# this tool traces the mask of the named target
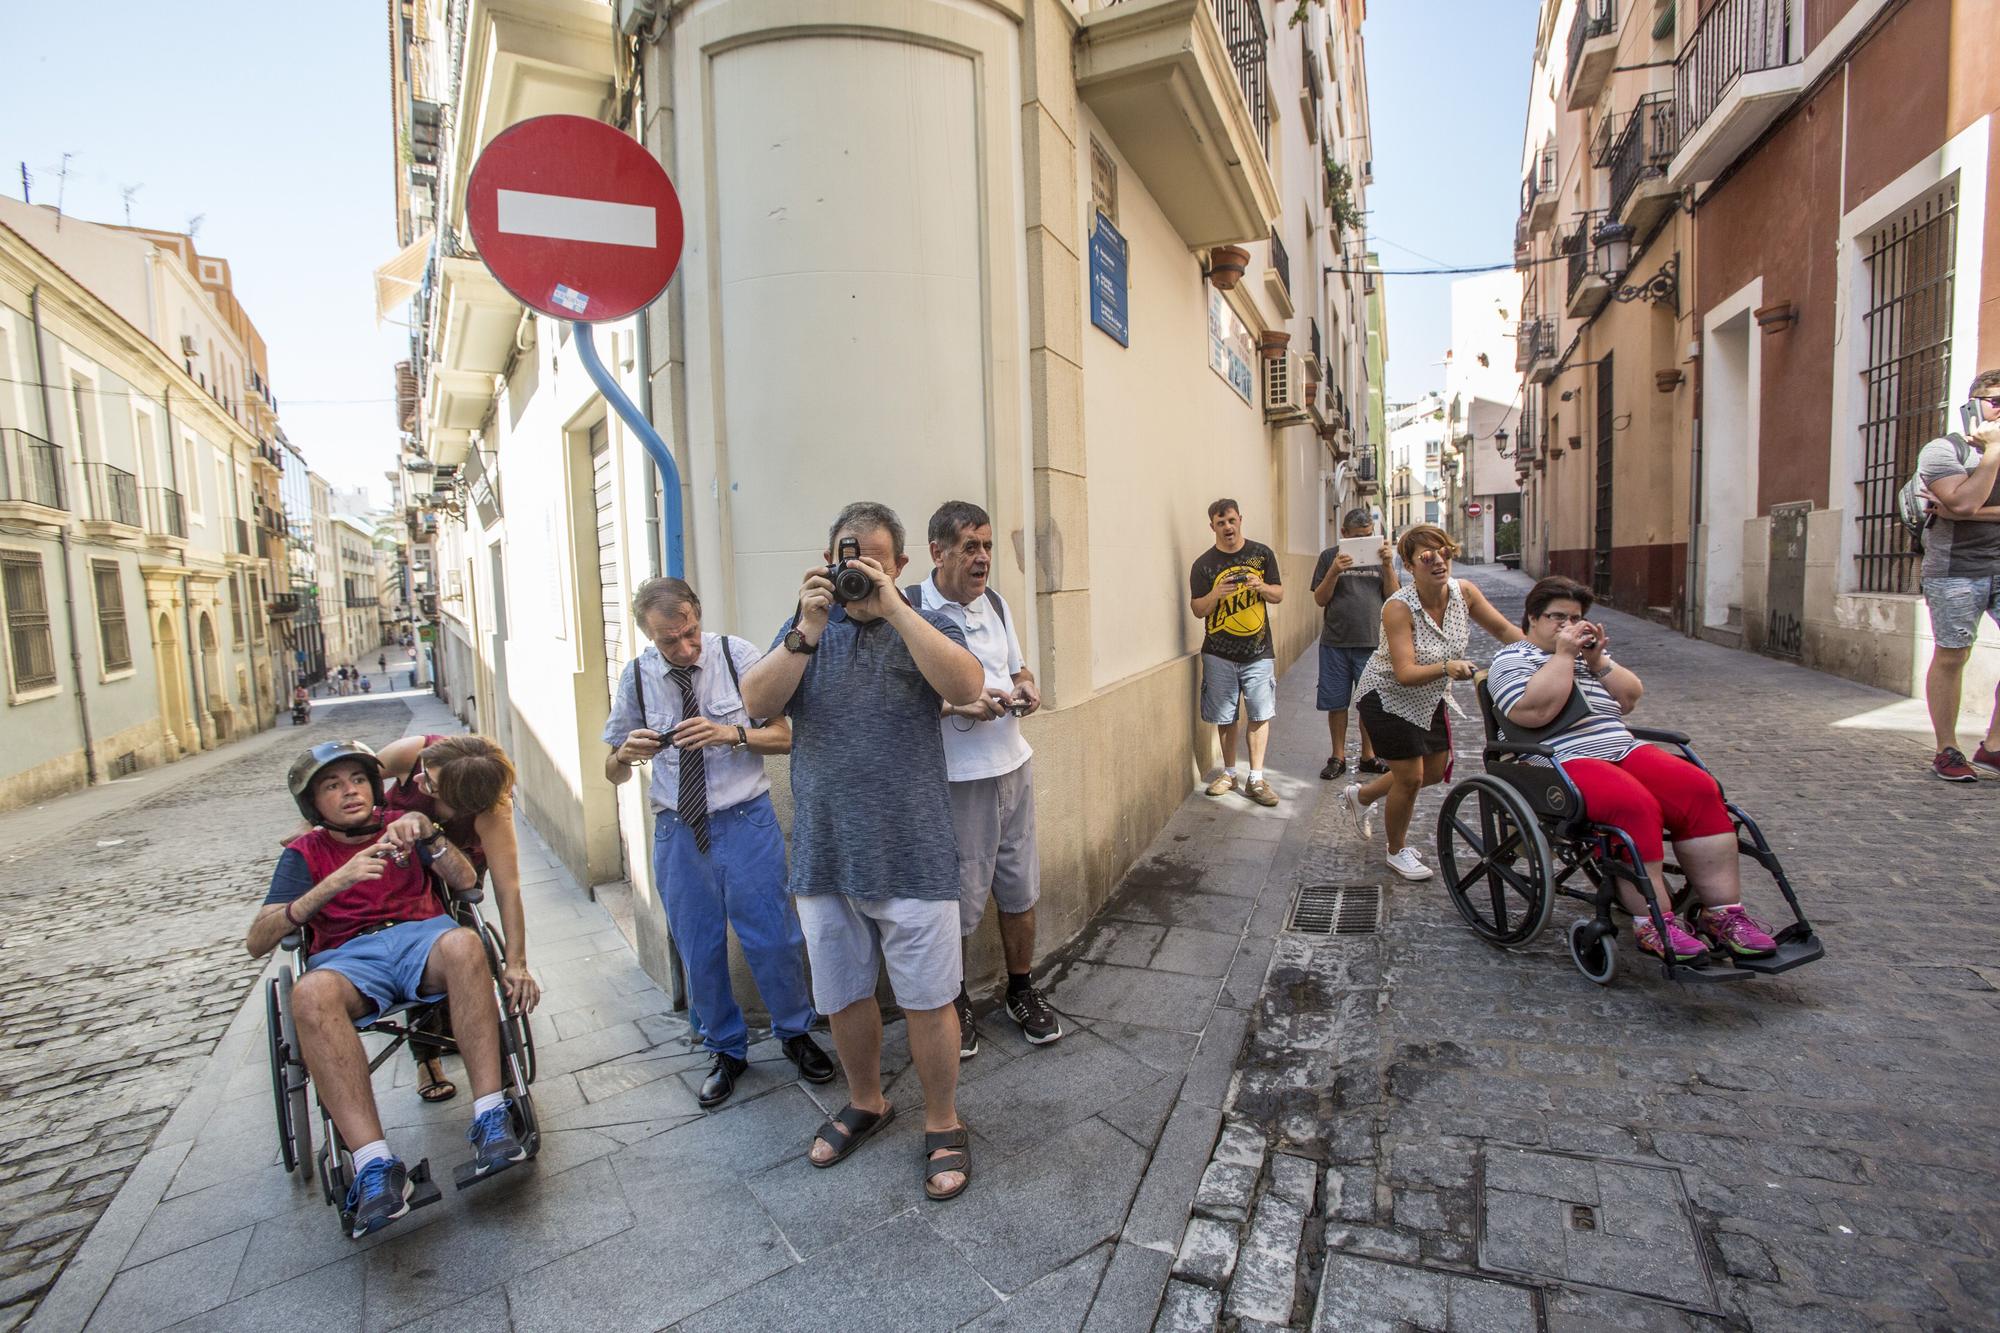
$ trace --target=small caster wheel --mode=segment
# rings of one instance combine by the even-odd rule
[[[1574,963],[1586,978],[1600,986],[1609,985],[1617,974],[1617,956],[1615,935],[1600,931],[1594,919],[1585,918],[1573,922],[1568,933],[1569,947]]]

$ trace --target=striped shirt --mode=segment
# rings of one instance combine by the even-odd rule
[[[1590,757],[1617,763],[1640,744],[1622,722],[1623,711],[1579,655],[1574,661],[1574,679],[1591,712],[1582,720],[1542,742],[1555,751],[1558,761]],[[1500,650],[1494,658],[1486,681],[1496,709],[1504,717],[1522,701],[1531,679],[1552,656],[1523,639]]]

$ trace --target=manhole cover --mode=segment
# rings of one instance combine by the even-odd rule
[[[1381,915],[1381,891],[1378,885],[1349,886],[1316,884],[1302,886],[1294,902],[1287,929],[1297,932],[1327,935],[1371,934],[1379,930]]]
[[[1612,1159],[1487,1146],[1482,1159],[1479,1264],[1489,1271],[1602,1288],[1704,1312],[1717,1313],[1714,1292],[1679,1170]]]

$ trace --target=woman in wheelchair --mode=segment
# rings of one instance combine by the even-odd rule
[[[288,844],[246,938],[248,952],[261,958],[295,930],[302,934],[308,969],[291,990],[290,1006],[307,1072],[341,1140],[351,1146],[354,1177],[344,1208],[357,1238],[386,1225],[410,1210],[411,1175],[387,1145],[370,1083],[370,1062],[357,1030],[395,1006],[447,996],[460,1021],[457,1043],[473,1085],[473,1175],[491,1174],[528,1156],[515,1130],[502,1082],[500,1015],[485,945],[477,932],[457,924],[431,885],[433,871],[451,890],[467,890],[476,882],[472,864],[428,816],[413,811],[387,822],[380,765],[372,750],[358,742],[328,742],[315,746],[292,765],[287,780],[294,801],[313,829]]]
[[[1715,780],[1698,765],[1634,738],[1621,719],[1638,704],[1644,688],[1636,674],[1611,658],[1605,629],[1585,618],[1594,600],[1588,587],[1562,576],[1541,579],[1528,594],[1522,625],[1526,637],[1496,653],[1486,683],[1496,709],[1507,721],[1528,729],[1546,727],[1572,709],[1577,719],[1543,740],[1581,795],[1589,820],[1621,829],[1632,838],[1663,910],[1670,936],[1664,945],[1637,888],[1620,879],[1621,898],[1634,919],[1635,936],[1644,951],[1682,963],[1706,962],[1712,949],[1746,959],[1768,956],[1778,947],[1766,928],[1742,908],[1737,831]],[[1677,862],[1703,906],[1692,933],[1674,916],[1664,873],[1664,842],[1671,837]],[[1585,707],[1575,709],[1571,699],[1579,694]]]
[[[428,734],[403,737],[382,748],[379,757],[385,778],[394,780],[384,795],[384,805],[393,812],[419,812],[436,821],[471,862],[477,877],[490,877],[505,950],[502,983],[510,1013],[531,1014],[540,999],[540,988],[528,969],[512,796],[517,774],[503,748],[485,736]],[[419,1095],[427,1102],[447,1101],[456,1095],[456,1086],[445,1076],[440,1045],[413,1035],[408,1047],[418,1066]],[[442,1035],[450,1035],[448,1006],[441,1006],[434,1018]]]

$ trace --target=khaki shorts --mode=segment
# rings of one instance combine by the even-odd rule
[[[1036,843],[1032,759],[1011,772],[990,778],[949,783],[960,876],[959,918],[961,934],[969,936],[980,925],[989,896],[1009,915],[1030,911],[1039,899],[1039,857]]]
[[[814,1005],[820,1013],[831,1015],[874,994],[881,966],[886,965],[897,1004],[906,1011],[934,1010],[953,1003],[961,989],[963,970],[956,901],[903,898],[860,899],[832,891],[794,897],[811,967]]]

